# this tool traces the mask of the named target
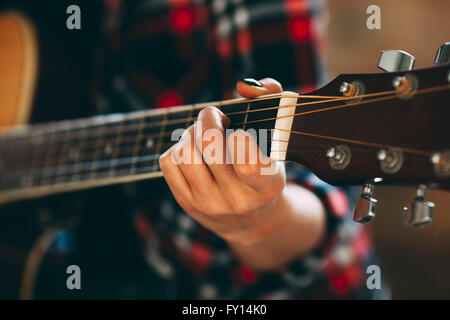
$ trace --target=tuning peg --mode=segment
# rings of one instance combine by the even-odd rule
[[[426,225],[432,221],[433,213],[435,205],[433,202],[426,201],[425,196],[426,198],[427,186],[422,184],[423,185],[419,185],[416,191],[416,195],[411,204],[411,208],[404,207],[404,213],[405,217],[404,221],[405,225],[410,226],[417,227]]]
[[[450,42],[446,42],[438,49],[435,60],[435,64],[439,65],[446,64],[450,62]]]
[[[354,207],[353,214],[353,220],[360,223],[367,223],[373,220],[375,216],[375,213],[377,204],[377,200],[373,198],[374,185],[369,183],[365,183],[362,189],[362,192]]]
[[[378,63],[378,67],[383,70],[387,72],[392,72],[406,70],[412,70],[414,65],[415,60],[414,56],[413,56],[406,52],[401,50],[386,50],[381,52],[380,57]]]

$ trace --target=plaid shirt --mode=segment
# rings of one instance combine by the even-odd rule
[[[323,60],[325,17],[324,1],[303,0],[265,1],[223,0],[196,0],[148,1],[107,1],[109,11],[105,27],[108,34],[109,60],[104,67],[111,77],[103,78],[102,112],[119,111],[148,108],[149,105],[160,107],[235,97],[235,81],[245,77],[261,78],[269,76],[282,81],[285,89],[301,92],[310,91],[323,82],[326,76]],[[141,237],[148,262],[165,281],[177,289],[173,295],[161,293],[160,298],[288,298],[313,297],[369,297],[368,292],[361,288],[365,285],[365,263],[370,260],[370,241],[367,233],[352,222],[344,223],[349,214],[349,202],[344,192],[340,189],[329,186],[299,166],[288,166],[287,173],[289,179],[313,191],[323,200],[328,212],[327,238],[319,248],[291,262],[283,272],[256,273],[238,260],[225,242],[193,221],[176,203],[171,196],[159,202],[158,210],[137,209],[136,227]]]
[[[313,191],[323,202],[327,211],[327,230],[325,240],[314,250],[291,261],[282,271],[256,272],[239,260],[224,240],[203,228],[180,208],[163,181],[152,181],[88,192],[86,210],[90,210],[79,227],[60,233],[48,253],[38,281],[36,298],[50,297],[192,299],[237,299],[259,298],[266,299],[321,298],[371,298],[374,293],[366,288],[366,266],[373,261],[370,237],[366,229],[350,220],[351,195],[348,191],[328,185],[301,166],[287,164],[288,179]],[[311,91],[326,80],[323,56],[326,15],[323,0],[155,0],[133,1],[106,0],[104,22],[105,41],[102,46],[97,82],[93,90],[99,113],[120,112],[214,100],[234,97],[236,80],[246,77],[272,77],[281,81],[285,89],[300,92]],[[70,263],[79,264],[83,270],[83,291],[69,292],[56,284],[55,275],[59,267]],[[134,231],[127,230],[128,216],[123,212],[132,212]],[[138,247],[142,249],[143,255],[136,253]]]
[[[102,85],[107,94],[100,97],[101,112],[105,112],[144,109],[150,106],[165,107],[186,103],[201,102],[234,97],[236,80],[246,77],[260,78],[269,76],[282,81],[285,89],[300,92],[310,91],[325,81],[325,76],[322,53],[324,46],[323,30],[325,26],[323,1],[288,0],[284,1],[263,0],[253,1],[227,1],[223,0],[199,1],[176,0],[170,1],[114,1],[107,1],[109,12],[106,19],[105,30],[108,35],[108,59],[104,62],[108,77],[102,76]]]

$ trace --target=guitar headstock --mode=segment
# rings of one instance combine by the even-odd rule
[[[362,222],[371,221],[375,212],[376,201],[372,196],[374,183],[405,185],[419,185],[418,192],[407,220],[409,225],[422,225],[431,220],[433,204],[425,201],[426,186],[450,190],[450,132],[448,128],[450,116],[450,74],[449,53],[450,43],[446,43],[438,52],[436,60],[437,65],[429,68],[412,70],[415,58],[405,52],[396,50],[383,51],[378,66],[388,72],[368,74],[347,74],[341,75],[323,87],[309,94],[311,96],[337,97],[333,99],[326,99],[319,103],[310,104],[318,99],[301,98],[298,102],[292,127],[286,159],[304,164],[320,178],[334,185],[357,184],[364,184],[361,200],[354,213],[355,220]]]

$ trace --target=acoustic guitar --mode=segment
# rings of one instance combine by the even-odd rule
[[[450,136],[448,127],[450,116],[450,66],[449,62],[450,42],[445,43],[438,51],[435,67],[413,70],[414,58],[406,52],[398,50],[382,51],[378,64],[385,72],[366,74],[342,74],[318,90],[305,94],[286,92],[250,99],[236,99],[129,113],[103,115],[87,118],[32,125],[27,124],[32,104],[38,60],[35,33],[31,24],[17,13],[5,13],[0,16],[0,98],[0,205],[65,192],[162,177],[158,161],[160,154],[176,142],[171,139],[173,130],[190,126],[204,106],[215,106],[231,119],[231,128],[268,130],[271,134],[259,141],[260,145],[267,145],[271,158],[276,161],[291,161],[304,165],[324,181],[334,185],[363,185],[361,196],[354,209],[354,221],[367,222],[373,219],[377,202],[372,196],[375,184],[418,185],[416,196],[410,208],[405,210],[405,222],[412,226],[421,226],[431,222],[434,204],[425,200],[427,187],[449,190],[450,186]],[[22,290],[22,297],[30,297],[29,278]]]

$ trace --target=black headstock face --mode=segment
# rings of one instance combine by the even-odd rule
[[[430,184],[443,189],[450,189],[450,64],[416,70],[368,74],[345,74],[338,77],[322,88],[309,94],[313,96],[340,96],[352,94],[344,100],[328,100],[318,104],[306,105],[304,103],[318,99],[299,99],[293,123],[287,154],[287,160],[291,160],[305,165],[322,179],[332,184],[361,184],[365,182],[375,180],[382,183],[416,185],[420,183]]]

